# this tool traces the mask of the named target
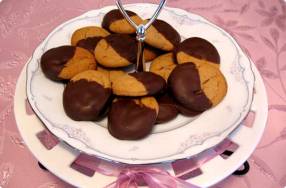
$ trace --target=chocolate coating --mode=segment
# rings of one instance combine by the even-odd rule
[[[153,23],[152,25],[155,27],[158,32],[159,32],[169,41],[175,46],[176,46],[180,43],[181,39],[180,35],[171,25],[166,22],[162,20],[156,19]]]
[[[40,63],[41,64],[41,68],[46,77],[47,77],[50,79],[56,81],[60,81],[64,79],[58,77],[58,76],[64,67],[67,62],[73,57],[75,53],[76,47],[72,46],[61,46],[59,47],[53,48],[47,51],[42,55]]]
[[[175,69],[174,69],[170,75],[168,80],[168,84],[171,90],[173,95],[178,102],[186,108],[196,111],[200,111],[201,112],[211,108],[212,104],[203,91],[201,87],[199,74],[197,69],[195,65],[192,63],[186,63],[178,65]]]
[[[153,52],[158,56],[163,54],[166,53],[166,52],[157,48],[151,46],[146,43],[144,43],[144,49],[147,49]],[[134,37],[136,37],[135,35]]]
[[[157,101],[159,105],[159,112],[156,121],[156,123],[164,123],[169,121],[177,117],[178,113],[179,113],[175,102],[171,96],[167,92],[162,95],[158,97],[157,96]]]
[[[161,91],[166,88],[166,82],[162,77],[151,72],[136,72],[134,73],[130,73],[129,75],[136,78],[136,79],[144,85],[147,91],[148,95],[153,95],[160,92]]]
[[[111,95],[111,89],[107,89],[102,86],[96,82],[92,81],[88,81],[83,79],[76,81],[72,81],[68,83],[64,90],[63,97],[63,103],[64,109],[67,115],[72,119],[78,121],[89,121],[96,120],[101,113],[105,106],[108,100]]]
[[[202,113],[202,112],[192,110],[185,107],[179,103],[177,101],[176,106],[177,110],[183,115],[189,117],[193,117]]]
[[[112,34],[108,36],[105,39],[110,46],[122,57],[128,60],[129,62],[134,63],[136,62],[137,54],[137,46],[136,39],[129,36],[130,35],[122,34]]]
[[[125,19],[122,14],[118,9],[113,9],[115,10],[112,10],[106,14],[105,15],[102,22],[102,27],[108,30],[109,30],[110,25],[114,22],[118,20]],[[135,15],[137,14],[131,11],[126,10],[127,13],[130,17]]]
[[[94,50],[97,44],[103,37],[88,37],[88,38],[80,40],[79,42],[78,40],[77,46],[84,48],[88,50],[93,54],[94,52]]]
[[[157,115],[155,110],[147,107],[143,105],[139,105],[134,102],[134,100],[126,98],[119,99],[112,104],[111,109],[109,113],[108,120],[108,129],[111,135],[119,139],[124,140],[135,140],[143,138],[151,133],[154,124],[156,120]]]
[[[156,121],[156,123],[165,123],[173,119],[178,115],[178,111],[176,107],[172,105],[166,104],[160,104],[159,102],[159,111]]]
[[[107,117],[111,107],[112,102],[114,98],[114,97],[111,93],[111,95],[104,106],[101,110],[96,119],[94,120],[96,121],[100,121]]]
[[[219,64],[220,62],[220,58],[219,54],[217,50],[211,43],[204,39],[196,37],[192,37],[194,38],[189,38],[185,40],[180,44],[178,46],[176,50],[175,49],[175,53],[177,53],[181,51],[186,53],[190,55],[191,56],[201,59],[213,62],[214,63]]]

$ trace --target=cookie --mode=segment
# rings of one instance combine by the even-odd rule
[[[63,103],[64,109],[67,115],[72,119],[78,121],[91,121],[97,119],[105,113],[106,109],[106,105],[112,93],[111,90],[111,86],[108,78],[102,73],[98,71],[93,70],[89,70],[80,73],[73,77],[67,85],[64,90],[63,95]]]
[[[194,111],[201,112],[206,110],[216,105],[223,99],[227,92],[227,84],[225,79],[223,75],[220,70],[211,65],[205,64],[197,66],[193,63],[186,63],[177,65],[170,75],[168,81],[168,85],[170,88],[175,99],[184,107]]]
[[[131,25],[129,23],[123,16],[119,10],[117,9],[113,9],[115,10],[112,10],[106,14],[105,15],[102,22],[102,27],[114,33],[125,34],[131,34],[136,32],[136,29]],[[138,25],[142,23],[143,21],[137,14],[131,11],[126,10],[127,13],[130,18]]]
[[[109,71],[109,77],[111,84],[112,84],[119,78],[124,75],[126,75],[126,72],[118,70],[116,71],[117,70],[113,70]]]
[[[108,130],[111,135],[121,140],[136,140],[141,139],[145,137],[150,134],[155,123],[158,112],[158,103],[154,97],[144,97],[136,99],[126,98],[120,98],[113,101],[108,117]]]
[[[206,65],[202,65],[198,67],[201,83],[201,87],[203,91],[212,103],[212,106],[215,106],[221,102],[225,96],[227,92],[227,83],[224,76],[221,71],[213,66],[209,66],[207,63]]]
[[[124,67],[132,64],[136,62],[137,54],[137,48],[136,39],[124,34],[112,34],[100,40],[97,45],[94,51],[94,54],[96,59],[98,63],[105,67],[111,68]]]
[[[94,50],[99,41],[104,37],[88,37],[90,38],[83,39],[79,41],[78,42],[76,46],[81,47],[87,50],[93,54],[94,52]]]
[[[151,61],[157,57],[162,54],[162,51],[158,49],[157,49],[145,44],[144,49],[144,56],[145,62],[147,62]]]
[[[182,43],[179,44],[175,50],[175,55],[178,63],[180,64],[188,62],[192,62],[197,65],[200,64],[209,64],[214,66],[218,68],[220,63],[220,58],[219,54],[217,50],[211,43],[204,39],[196,37],[195,37],[184,40]]]
[[[97,70],[101,72],[106,75],[109,79],[111,83],[112,84],[117,78],[126,74],[128,73],[125,72],[120,70],[108,69],[104,68],[99,66]]]
[[[110,33],[104,29],[100,27],[94,26],[87,26],[76,30],[72,35],[71,40],[71,45],[76,46],[78,43],[80,41],[92,38],[99,38],[108,36]],[[89,43],[91,42],[90,40]]]
[[[146,33],[146,37],[145,42],[151,46],[159,49],[165,51],[172,51],[180,42],[181,38],[178,32],[170,25],[166,22],[162,20],[156,19],[153,23],[147,30]]]
[[[53,48],[47,51],[42,55],[40,63],[41,64],[41,68],[46,77],[50,79],[55,81],[59,81],[68,80],[77,74],[86,70],[95,69],[96,69],[96,63],[94,58],[92,54],[87,50],[79,47],[69,46],[62,46],[54,48]]]
[[[97,71],[98,71],[106,75],[106,77],[108,77],[109,79],[110,74],[109,76],[110,72],[111,71],[106,68],[102,67],[98,65],[97,67]]]
[[[198,115],[202,113],[202,112],[192,110],[183,106],[183,105],[177,102],[176,103],[176,107],[180,114],[187,117],[193,117]]]
[[[173,99],[172,96],[171,98],[167,92],[165,93],[157,97],[156,97],[159,107],[159,112],[156,121],[156,123],[165,123],[175,118],[178,114],[179,113],[177,108],[176,103]]]
[[[112,84],[112,90],[115,95],[122,96],[133,96],[135,97],[140,96],[153,95],[158,93],[164,89],[165,89],[166,85],[166,84],[165,80],[161,77],[153,73],[149,72],[138,72],[134,73],[126,74],[117,78]]]
[[[163,55],[162,55],[153,60],[150,66],[150,72],[152,72],[156,74],[161,76],[162,77],[167,81],[170,74],[176,66],[176,64],[173,57],[173,53],[168,53]]]

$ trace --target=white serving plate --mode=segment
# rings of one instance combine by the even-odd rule
[[[36,115],[28,113],[25,106],[27,97],[26,94],[26,69],[24,68],[17,82],[14,100],[14,113],[18,129],[26,145],[39,162],[45,166],[48,170],[63,180],[76,187],[88,188],[92,188],[96,187],[100,188],[105,186],[116,180],[116,177],[105,176],[99,173],[96,173],[91,177],[86,176],[69,167],[75,159],[81,153],[63,142],[59,144],[49,151],[44,147],[37,137],[36,134],[44,130],[46,128]],[[266,91],[261,77],[255,67],[253,67],[255,75],[255,92],[252,104],[250,110],[255,114],[252,126],[245,126],[242,124],[233,132],[227,138],[239,146],[235,152],[228,158],[224,159],[220,156],[216,157],[204,164],[202,164],[200,168],[203,173],[186,181],[201,187],[209,187],[213,185],[227,177],[236,170],[247,160],[258,144],[261,138],[266,125],[268,109]],[[159,165],[173,175],[173,172],[170,163],[166,163]]]
[[[209,148],[219,143],[231,133],[239,124],[249,111],[253,96],[254,76],[251,67],[250,61],[233,38],[223,30],[198,15],[192,14],[180,9],[171,8],[165,7],[158,18],[165,20],[178,30],[183,39],[196,36],[204,38],[211,42],[217,49],[221,58],[221,63],[220,68],[226,78],[228,85],[228,91],[226,96],[222,102],[217,106],[194,118],[188,118],[183,116],[179,116],[174,120],[166,124],[156,125],[151,135],[139,141],[125,141],[117,140],[109,134],[106,128],[106,121],[100,122],[80,122],[74,121],[67,117],[63,109],[62,100],[63,84],[51,81],[46,78],[40,68],[39,64],[41,56],[48,49],[62,45],[69,44],[72,33],[78,28],[89,25],[100,25],[102,19],[105,13],[114,8],[114,6],[110,6],[101,9],[88,12],[80,16],[63,23],[50,33],[46,39],[37,47],[27,66],[27,95],[30,103],[33,109],[41,120],[52,133],[73,147],[88,154],[104,158],[110,160],[132,164],[143,164],[163,162],[189,157]],[[148,18],[156,9],[156,5],[150,4],[131,4],[124,7],[133,11],[144,18]]]

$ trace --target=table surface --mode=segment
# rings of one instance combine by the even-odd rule
[[[282,0],[215,0],[168,0],[167,6],[181,8],[205,17],[218,25],[234,36],[245,51],[255,63],[264,79],[269,99],[269,114],[267,127],[261,142],[249,160],[251,168],[247,175],[240,177],[231,176],[213,187],[218,188],[233,188],[237,187],[244,188],[256,187],[275,188],[286,186],[286,102],[286,3]],[[114,4],[114,0],[28,0],[24,1],[14,0],[0,0],[0,187],[5,188],[27,187],[50,188],[56,188],[71,187],[53,175],[40,169],[36,161],[23,142],[16,127],[16,123],[13,113],[13,99],[16,82],[20,72],[35,48],[48,34],[54,28],[62,22],[79,15],[89,10],[95,9]],[[158,3],[158,0],[124,0],[123,3]]]

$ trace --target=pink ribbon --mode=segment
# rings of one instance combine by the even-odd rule
[[[118,177],[117,180],[106,186],[105,188],[138,188],[138,186],[142,185],[146,185],[151,188],[198,188],[198,187],[185,181],[175,177],[171,175],[166,171],[159,168],[149,167],[133,167],[131,168],[127,168],[122,171],[121,172]]]
[[[225,139],[225,140],[213,148],[210,149],[202,152],[199,154],[189,159],[185,159],[177,160],[171,163],[173,169],[176,176],[182,179],[189,179],[198,168],[199,170],[201,166],[217,156],[222,154],[225,150],[235,145],[231,140],[227,139]]]
[[[51,132],[46,129],[36,134],[37,137],[44,146],[46,149],[50,150],[54,147],[59,143],[59,139],[52,134]]]
[[[83,153],[79,155],[75,161],[71,165],[71,167],[89,176],[91,176],[96,172],[100,173],[107,176],[114,176],[118,179],[105,187],[106,188],[137,188],[141,185],[146,185],[151,188],[199,188],[194,185],[183,180],[184,179],[190,179],[189,174],[200,168],[200,166],[215,157],[219,155],[228,148],[235,144],[228,139],[225,139],[223,142],[213,148],[199,154],[195,156],[190,159],[184,159],[175,161],[171,163],[175,174],[175,176],[173,176],[166,171],[160,168],[150,166],[138,165],[128,165],[120,163],[115,163],[108,161],[103,160],[94,156],[90,156]],[[37,136],[47,149],[50,149],[56,145],[59,141],[48,130],[44,130],[37,134]]]

